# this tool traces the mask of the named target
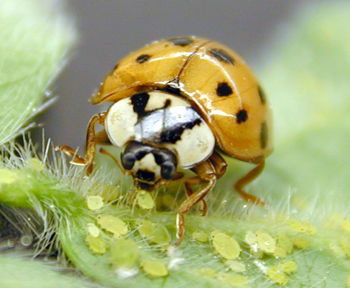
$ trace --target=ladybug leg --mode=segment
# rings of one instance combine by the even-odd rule
[[[215,168],[211,162],[208,160],[191,169],[198,175],[198,177],[200,182],[207,182],[207,185],[197,191],[192,193],[180,206],[178,209],[177,220],[176,227],[177,225],[177,236],[178,240],[175,244],[176,247],[181,243],[184,237],[185,233],[185,223],[184,214],[191,210],[195,204],[196,204],[200,201],[212,190],[215,185],[217,178]]]
[[[160,180],[158,184],[161,186],[166,186],[171,185],[178,182],[183,181],[184,175],[182,172],[177,172],[174,177],[170,180]]]
[[[107,133],[105,129],[104,129],[100,131],[95,134],[95,142],[96,144],[105,145],[111,145],[111,143],[108,137]]]
[[[244,200],[253,202],[254,203],[262,205],[266,205],[265,204],[262,199],[259,198],[244,191],[244,187],[250,183],[254,180],[260,175],[263,170],[265,165],[265,161],[263,161],[259,164],[252,170],[247,174],[241,178],[235,183],[234,187],[235,189]]]
[[[224,158],[216,151],[214,151],[212,155],[209,159],[213,166],[214,166],[216,174],[218,179],[224,175],[226,171],[227,165],[227,164]]]
[[[227,165],[226,161],[224,159],[218,152],[214,151],[212,155],[209,159],[210,163],[214,166],[215,173],[217,177],[217,179],[221,177],[221,176],[225,174]],[[185,190],[188,197],[190,197],[193,193],[192,187],[198,185],[203,184],[205,181],[199,177],[195,177],[191,178],[185,179]],[[202,206],[202,211],[201,216],[205,216],[207,214],[208,208],[207,204],[204,198],[201,200]]]
[[[204,181],[199,177],[193,177],[191,178],[185,179],[185,189],[187,196],[188,197],[189,197],[194,193],[192,189],[193,186],[196,186],[202,184]],[[206,199],[201,199],[202,206],[201,211],[201,216],[205,216],[207,214],[208,208],[207,204],[205,200]]]
[[[82,166],[86,166],[87,175],[91,173],[93,168],[93,162],[95,155],[96,145],[100,139],[99,137],[96,138],[95,128],[94,127],[96,123],[104,125],[104,120],[106,116],[106,112],[101,112],[103,113],[96,114],[91,118],[88,127],[87,131],[86,142],[85,157],[83,158],[77,155],[76,151],[69,147],[64,145],[55,147],[56,151],[60,150],[64,152],[64,153],[69,156],[74,158],[70,163],[74,165]]]

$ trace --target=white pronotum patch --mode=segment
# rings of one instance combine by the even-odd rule
[[[119,101],[114,104],[109,108],[107,116],[105,120],[105,128],[109,138],[113,145],[117,146],[119,148],[123,147],[126,143],[134,138],[135,134],[135,126],[137,122],[137,115],[134,111],[130,98],[126,98]]]
[[[168,99],[172,101],[170,107],[182,106],[186,107],[190,107],[190,104],[183,99],[179,97],[163,92],[158,91],[154,91],[149,93],[150,97],[145,108],[145,111],[150,111],[164,107],[165,104]]]
[[[207,159],[212,153],[214,149],[215,145],[215,139],[210,129],[206,123],[202,122],[200,125],[196,125],[191,129],[185,129],[181,135],[181,139],[174,144],[167,144],[166,146],[174,149],[177,151],[178,155],[179,166],[186,168],[191,168],[196,164],[201,162]]]
[[[156,179],[160,177],[161,171],[160,172],[160,167],[155,161],[154,155],[151,153],[148,154],[138,161],[135,161],[135,163],[132,169],[132,170],[135,174],[138,170],[146,170],[155,173]]]
[[[149,98],[144,109],[145,113],[141,117],[134,111],[134,107],[130,98],[126,98],[119,101],[112,105],[109,110],[105,122],[105,127],[108,135],[112,143],[118,147],[123,147],[127,142],[132,140],[150,144],[154,143],[157,146],[162,146],[174,152],[178,157],[178,167],[190,168],[207,159],[213,152],[215,145],[215,138],[210,128],[195,110],[191,108],[190,104],[185,100],[181,98],[164,92],[155,91],[148,93]],[[150,167],[149,159],[145,167]],[[167,100],[169,104],[165,107]],[[167,142],[164,138],[170,139]]]

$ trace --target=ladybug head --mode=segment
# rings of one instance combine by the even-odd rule
[[[124,151],[121,155],[121,162],[124,168],[128,171],[130,171],[136,183],[141,189],[148,190],[154,189],[158,181],[162,179],[167,180],[171,180],[175,176],[177,169],[177,158],[175,154],[166,148],[155,147],[150,145],[135,141],[131,141],[127,143]]]

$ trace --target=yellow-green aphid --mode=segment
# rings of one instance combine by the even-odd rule
[[[225,262],[226,264],[232,271],[237,272],[244,272],[246,271],[246,267],[244,263],[238,261],[232,260],[228,260]]]
[[[43,162],[36,158],[30,158],[29,160],[28,158],[27,165],[28,167],[38,172],[39,172],[43,171],[44,167],[44,166]]]
[[[277,283],[281,285],[285,285],[287,284],[289,280],[288,278],[283,271],[276,266],[272,266],[267,269],[267,275],[272,281]]]
[[[274,252],[273,253],[274,256],[278,258],[285,258],[287,255],[286,251],[281,247],[277,246],[276,247],[276,248]]]
[[[217,231],[213,231],[211,234],[212,238],[212,242],[213,246],[215,249],[223,258],[233,260],[231,259],[235,259],[240,256],[241,248],[239,244],[234,238],[227,235],[223,233]]]
[[[292,261],[286,261],[281,263],[280,262],[277,267],[284,272],[288,274],[291,273],[295,272],[297,270],[297,266],[296,262]]]
[[[287,234],[283,231],[280,231],[277,236],[277,245],[282,248],[287,252],[285,253],[290,253],[292,251],[293,247],[293,245],[290,239]]]
[[[339,244],[334,241],[333,241],[329,243],[329,247],[336,255],[337,256],[343,258],[347,257],[345,252]]]
[[[89,189],[91,194],[95,196],[99,196],[103,198],[106,201],[112,201],[117,200],[120,196],[120,186],[113,185],[106,183],[102,183],[96,182],[98,183],[93,183]]]
[[[100,234],[100,229],[93,223],[88,223],[87,226],[87,230],[89,234],[90,235],[94,237],[98,237]]]
[[[97,210],[102,208],[104,204],[103,202],[103,198],[99,196],[91,196],[87,197],[87,205],[90,210]]]
[[[150,275],[157,277],[160,277],[168,275],[168,270],[165,264],[162,262],[158,260],[152,260],[154,261],[148,260],[144,260],[141,265],[144,271]]]
[[[257,239],[256,234],[251,231],[248,231],[245,236],[245,242],[250,245],[253,245],[257,243]]]
[[[161,246],[167,246],[171,243],[171,238],[169,233],[165,226],[146,220],[140,219],[139,218],[136,222],[137,226],[138,226],[138,230],[141,236],[147,239],[150,243],[154,243]]]
[[[209,235],[203,232],[195,231],[197,232],[193,232],[192,237],[195,240],[201,242],[207,242],[209,239]]]
[[[139,190],[136,196],[136,200],[138,205],[139,206],[144,209],[151,209],[155,207],[155,202],[149,192],[148,192],[144,190]]]
[[[119,218],[114,216],[108,215],[99,215],[98,218],[97,223],[104,229],[112,233],[116,236],[126,235],[129,231],[128,225],[123,221]]]
[[[301,249],[306,248],[308,248],[311,244],[310,240],[305,237],[301,236],[297,236],[297,237],[291,239],[291,243],[296,247]]]
[[[111,244],[111,257],[112,263],[115,268],[131,268],[137,265],[137,263],[139,259],[139,250],[137,245],[133,240],[129,239],[120,238],[115,240],[113,244]]]
[[[218,273],[217,271],[212,268],[206,267],[199,269],[198,272],[203,275],[210,277],[215,277]]]
[[[102,254],[106,253],[107,245],[107,244],[103,239],[96,237],[93,236],[89,234],[85,240],[90,250],[95,253]]]
[[[272,253],[275,251],[276,247],[276,242],[267,232],[259,231],[256,233],[257,241],[257,242],[260,248],[266,253]]]
[[[0,184],[11,184],[16,181],[17,177],[18,179],[18,174],[16,172],[6,168],[0,168]]]
[[[309,223],[305,222],[301,222],[293,220],[288,220],[287,223],[289,227],[298,232],[306,233],[312,235],[316,233],[317,231],[317,229]]]

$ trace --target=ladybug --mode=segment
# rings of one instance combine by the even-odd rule
[[[272,152],[271,129],[271,112],[264,93],[254,75],[243,59],[235,52],[220,43],[194,36],[173,38],[154,42],[130,54],[121,60],[106,77],[99,90],[91,99],[92,104],[112,102],[108,110],[93,116],[88,124],[85,158],[79,157],[73,149],[67,146],[58,146],[55,150],[61,150],[73,158],[72,164],[86,166],[89,174],[92,170],[95,154],[96,144],[109,142],[115,146],[124,149],[120,156],[120,161],[113,159],[125,174],[133,177],[135,185],[139,188],[150,191],[161,185],[166,185],[175,181],[184,181],[187,198],[178,208],[177,219],[177,245],[182,242],[185,232],[185,224],[184,215],[198,202],[202,202],[202,216],[207,213],[207,205],[204,198],[214,187],[217,181],[226,171],[227,164],[221,154],[222,153],[243,161],[258,164],[255,168],[237,182],[234,187],[245,199],[259,202],[259,199],[246,193],[243,188],[260,174],[264,166],[265,158]],[[181,171],[186,169],[194,172],[197,176],[187,179]],[[101,124],[104,128],[102,132],[95,133],[95,123]],[[99,151],[113,157],[104,150]]]

